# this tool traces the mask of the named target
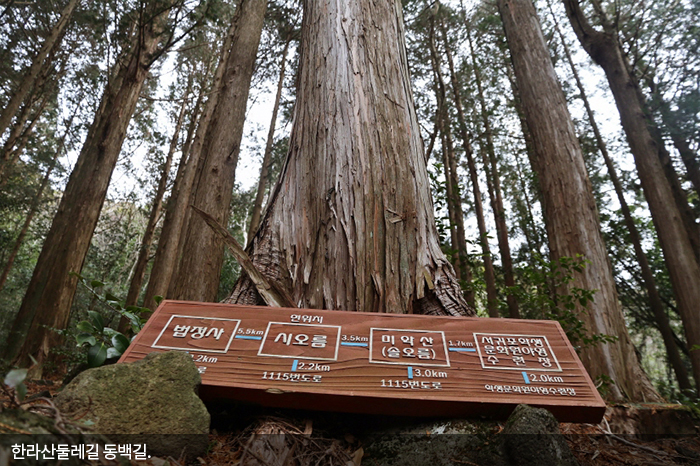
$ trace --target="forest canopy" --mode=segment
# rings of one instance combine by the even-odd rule
[[[307,308],[559,321],[603,395],[615,400],[694,400],[700,381],[700,86],[700,4],[689,0],[635,1],[579,0],[445,1],[139,0],[97,2],[73,0],[21,2],[5,0],[0,2],[0,344],[5,367],[38,365],[37,373],[61,370],[94,359],[98,352],[81,323],[89,321],[107,346],[102,362],[118,353],[113,335],[132,336],[162,298],[256,304],[286,303]],[[244,262],[190,205],[207,214],[245,249]],[[272,291],[264,293],[252,266]]]

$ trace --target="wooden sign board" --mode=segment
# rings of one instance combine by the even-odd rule
[[[205,399],[228,398],[259,403],[267,406],[380,414],[422,416],[474,416],[507,417],[517,404],[524,403],[549,409],[561,422],[601,422],[605,405],[557,321],[441,317],[279,308],[171,301],[163,301],[119,361],[129,362],[144,358],[148,353],[174,350],[190,352],[202,376],[201,396]]]

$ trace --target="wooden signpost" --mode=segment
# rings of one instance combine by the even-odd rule
[[[558,323],[554,321],[438,317],[262,307],[175,301],[163,301],[119,362],[137,361],[150,353],[174,350],[189,352],[202,375],[200,394],[204,399],[225,398],[254,402],[269,406],[364,413],[420,416],[474,416],[507,417],[517,404],[524,403],[549,409],[561,422],[600,422],[605,411],[605,405]]]

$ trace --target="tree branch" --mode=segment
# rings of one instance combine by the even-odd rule
[[[275,282],[271,282],[261,274],[243,248],[237,241],[215,218],[193,205],[189,205],[225,243],[248,276],[253,283],[256,289],[268,306],[277,307],[286,307],[297,308],[288,292],[281,287]]]

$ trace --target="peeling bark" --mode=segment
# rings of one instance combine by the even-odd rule
[[[304,1],[298,97],[288,156],[260,227],[247,251],[260,273],[288,289],[298,307],[401,313],[423,313],[437,315],[472,315],[450,265],[441,251],[434,221],[426,163],[410,87],[400,1],[342,0]],[[249,279],[243,275],[226,302],[260,302],[260,298]]]

